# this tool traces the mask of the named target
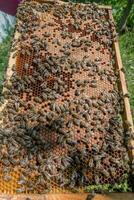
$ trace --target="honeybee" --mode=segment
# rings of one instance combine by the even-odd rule
[[[34,96],[34,101],[37,103],[42,103],[42,99],[40,97],[36,96],[35,98]]]
[[[98,175],[96,173],[94,176],[95,185],[96,183],[97,185],[100,184],[100,179]]]
[[[109,172],[103,168],[101,171],[104,176],[109,177]]]
[[[17,188],[16,191],[16,193],[24,193],[26,191],[24,187],[20,187],[22,188]]]
[[[7,182],[11,181],[12,179],[12,177],[10,175],[6,174],[3,175],[3,180]]]
[[[88,166],[91,168],[95,167],[94,166],[94,162],[93,158],[90,158],[89,161]]]
[[[116,176],[116,169],[114,167],[110,167],[110,172],[113,178],[114,177]]]

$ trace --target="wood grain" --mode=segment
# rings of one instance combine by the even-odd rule
[[[42,195],[0,195],[0,200],[86,200],[88,194],[84,193],[86,194],[58,194]],[[105,194],[101,195],[99,194],[95,195],[95,197],[91,200],[134,200],[134,193],[108,193],[110,194]]]
[[[115,51],[116,63],[116,67],[119,72],[120,85],[122,93],[124,94],[122,95],[128,94],[127,83],[126,81],[124,72],[121,70],[123,67],[122,61],[121,58],[119,45],[118,40],[115,40],[113,46],[113,47]],[[134,134],[133,118],[132,117],[131,109],[129,101],[129,99],[130,98],[126,97],[124,99],[124,120],[125,120],[131,124],[130,128]],[[129,153],[131,162],[133,162],[134,160],[134,140],[132,139],[131,138],[128,142],[128,145],[130,148],[128,152]],[[113,11],[109,10],[109,19],[113,21],[114,21],[112,14],[112,12]]]

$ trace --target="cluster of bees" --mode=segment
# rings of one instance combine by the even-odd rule
[[[114,27],[114,23],[108,20],[108,11],[99,7],[95,4],[82,4],[50,2],[38,3],[34,1],[23,1],[20,5],[17,15],[17,25],[16,29],[19,33],[19,37],[13,41],[11,51],[13,55],[12,57],[17,59],[16,63],[12,66],[12,75],[9,80],[5,80],[3,93],[3,97],[7,102],[2,112],[2,125],[0,129],[0,161],[2,164],[2,173],[3,181],[8,182],[12,182],[12,177],[11,173],[14,169],[20,172],[14,192],[21,193],[29,192],[44,193],[53,191],[55,184],[62,189],[67,189],[74,191],[92,184],[96,184],[113,183],[122,179],[125,173],[129,173],[129,161],[126,149],[124,143],[124,132],[123,123],[121,115],[123,111],[122,95],[119,93],[117,84],[118,80],[118,71],[115,70],[114,63],[114,54],[112,48],[112,44],[116,37],[113,33]],[[128,138],[131,135],[128,129]]]

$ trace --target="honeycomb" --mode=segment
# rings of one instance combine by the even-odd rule
[[[25,1],[20,4],[17,14],[17,19],[16,34],[13,41],[8,69],[3,91],[4,105],[2,108],[2,116],[0,132],[0,192],[8,194],[25,193],[59,193],[84,191],[87,186],[95,184],[112,184],[122,180],[125,174],[129,172],[129,161],[126,147],[124,141],[124,134],[125,132],[122,118],[123,98],[118,86],[118,72],[115,66],[115,53],[113,49],[113,43],[116,38],[114,22],[109,19],[109,9],[101,8],[94,4],[67,3],[59,1]]]

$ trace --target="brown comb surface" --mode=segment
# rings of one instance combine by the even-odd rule
[[[121,115],[123,107],[122,102],[122,95],[118,88],[118,72],[115,68],[115,63],[114,52],[112,46],[116,36],[113,22],[109,18],[109,10],[104,8],[100,8],[95,4],[80,4],[46,1],[39,3],[35,1],[23,1],[18,8],[16,34],[12,46],[9,66],[3,92],[4,99],[4,103],[2,107],[2,117],[0,133],[0,158],[1,162],[0,183],[0,192],[5,193],[49,193],[82,191],[86,190],[87,186],[94,184],[112,184],[123,179],[124,175],[129,172],[128,159],[127,151],[124,144],[124,129]]]

